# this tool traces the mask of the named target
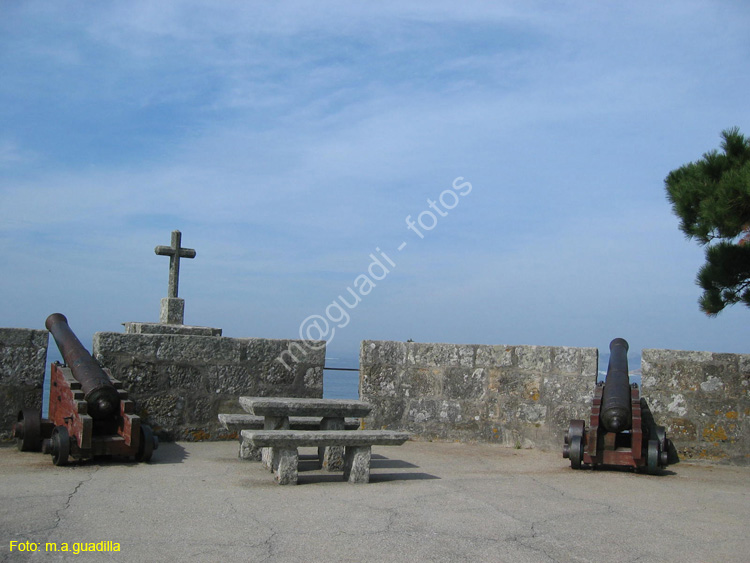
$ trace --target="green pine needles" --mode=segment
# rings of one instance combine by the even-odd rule
[[[669,173],[665,181],[667,197],[672,205],[673,211],[680,219],[680,228],[689,239],[695,239],[706,248],[706,262],[698,272],[696,283],[705,291],[699,300],[700,309],[708,315],[715,316],[727,306],[740,302],[750,307],[750,139],[745,138],[736,127],[722,132],[722,152],[713,150],[703,155],[702,159],[685,165]]]

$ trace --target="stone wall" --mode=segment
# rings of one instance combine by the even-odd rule
[[[385,341],[362,341],[360,353],[360,397],[374,405],[373,413],[365,422],[369,427],[409,430],[419,439],[434,439],[500,442],[512,447],[559,449],[571,418],[587,418],[597,376],[598,350],[594,348],[527,346],[432,344]]]
[[[241,412],[238,396],[269,396],[322,397],[325,344],[314,347],[304,347],[301,341],[252,338],[228,338],[212,335],[210,328],[204,337],[197,329],[190,334],[179,334],[191,327],[169,331],[170,325],[161,325],[160,331],[171,334],[145,333],[154,327],[128,326],[129,334],[102,332],[94,334],[92,355],[105,367],[111,370],[113,377],[122,381],[137,405],[138,413],[144,417],[162,439],[187,441],[237,437],[220,428],[217,417],[220,412]],[[294,353],[284,356],[290,370],[277,360],[290,347]]]
[[[43,381],[45,375],[48,338],[48,331],[14,328],[0,328],[0,440],[8,440],[12,438],[12,427],[17,418],[17,414],[22,408],[31,407],[41,410]]]
[[[642,394],[647,400],[658,423],[666,426],[668,436],[673,440],[682,460],[700,459],[746,465],[750,463],[750,355],[723,354],[704,352],[647,349],[642,351]]]

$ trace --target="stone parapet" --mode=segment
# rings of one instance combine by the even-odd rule
[[[700,460],[747,465],[750,461],[750,354],[734,354],[656,349],[643,349],[642,354],[642,394],[647,400],[658,423],[666,427],[667,435],[674,443],[682,460]]]
[[[500,442],[512,447],[561,448],[563,436],[572,418],[587,418],[597,376],[598,350],[594,348],[416,343],[385,341],[363,341],[360,350],[360,399],[373,404],[373,412],[365,421],[366,427],[405,430],[422,439]]]
[[[299,341],[255,338],[229,338],[188,334],[169,334],[100,332],[94,335],[93,354],[102,365],[111,370],[113,377],[122,381],[137,405],[138,411],[154,429],[160,438],[170,440],[196,440],[236,438],[237,434],[221,428],[217,414],[242,412],[238,400],[240,395],[322,398],[325,345],[319,342],[314,349]],[[290,348],[297,352],[284,354]]]
[[[12,427],[20,410],[24,408],[32,408],[41,410],[43,384],[45,373],[48,342],[48,331],[16,328],[0,328],[0,440],[8,440],[12,438]]]
[[[176,324],[150,323],[140,322],[126,322],[121,324],[124,325],[126,334],[170,334],[200,336],[222,336],[222,329],[218,328],[207,327]]]

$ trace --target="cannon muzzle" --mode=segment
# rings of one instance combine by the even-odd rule
[[[84,347],[70,328],[67,319],[63,314],[56,313],[49,316],[46,320],[45,325],[52,335],[63,357],[73,376],[81,385],[85,400],[88,404],[88,413],[93,418],[99,420],[108,418],[118,413],[120,400],[119,393],[97,362]]]
[[[627,341],[621,338],[616,338],[610,342],[610,358],[602,396],[602,403],[600,419],[605,429],[611,432],[621,432],[632,427],[631,395],[628,371],[628,362],[627,355],[629,348]]]

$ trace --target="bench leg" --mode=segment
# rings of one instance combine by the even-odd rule
[[[289,430],[290,426],[288,416],[278,417],[266,416],[264,419],[264,430]],[[261,449],[261,454],[260,458],[263,464],[263,466],[272,471],[274,471],[274,453],[273,448],[267,447]]]
[[[318,448],[318,456],[320,465],[325,469],[329,471],[341,471],[344,467],[344,446],[327,446]],[[324,417],[321,422],[320,430],[345,430],[344,418],[334,418]]]
[[[276,453],[274,448],[270,447],[260,447],[261,453],[261,458],[262,466],[266,469],[273,472],[274,470],[274,458]]]
[[[298,455],[297,448],[273,448],[274,452],[273,457],[273,468],[275,475],[275,480],[281,485],[296,485],[298,481]]]
[[[344,479],[351,483],[368,483],[370,474],[371,446],[348,446],[345,448],[344,469]]]
[[[251,444],[243,439],[240,434],[239,443],[239,458],[243,460],[261,461],[261,448],[256,447]]]

